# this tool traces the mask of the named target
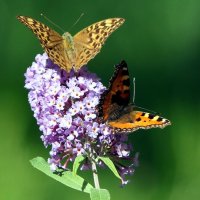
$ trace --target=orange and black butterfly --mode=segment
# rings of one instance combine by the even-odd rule
[[[138,129],[146,129],[160,127],[158,128],[163,128],[166,126],[171,124],[170,121],[158,115],[137,110],[137,106],[130,102],[130,81],[128,69],[126,62],[122,61],[120,64],[115,66],[116,67],[115,72],[113,76],[110,81],[110,85],[108,89],[103,93],[98,107],[99,113],[99,117],[111,127],[113,128],[116,133],[128,132],[132,132]]]

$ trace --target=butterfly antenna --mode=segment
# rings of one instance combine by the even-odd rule
[[[80,20],[84,15],[84,13],[81,13],[81,14],[74,24],[69,28],[69,30],[75,26]]]
[[[135,101],[135,95],[136,89],[135,84],[136,80],[135,82],[135,76],[133,79],[133,105],[135,105],[136,108],[144,110],[151,113],[158,114],[159,114],[159,113],[152,110],[148,109],[138,106],[137,107],[134,103]]]
[[[43,17],[49,22],[62,31],[65,32],[65,30],[63,30],[60,26],[56,24],[46,16],[42,13],[41,14],[42,18]]]
[[[152,113],[157,115],[161,114],[157,112],[149,109],[144,108],[139,106],[135,106],[136,108],[141,109],[150,113]]]
[[[133,105],[135,101],[135,76],[133,79]]]

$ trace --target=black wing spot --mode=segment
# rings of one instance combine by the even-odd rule
[[[140,117],[135,119],[137,120],[135,121],[139,121],[137,122],[141,121],[141,118]]]
[[[130,86],[130,80],[128,79],[124,80],[123,81],[123,85]]]
[[[163,120],[163,119],[164,118],[160,117],[156,120],[159,122]]]
[[[149,114],[148,118],[151,119],[155,118],[154,117],[154,115],[153,114]]]

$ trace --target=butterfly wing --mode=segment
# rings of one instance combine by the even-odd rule
[[[76,52],[76,62],[75,67],[78,69],[84,65],[88,63],[88,61],[95,57],[96,55],[100,51],[102,46],[111,33],[113,32],[124,23],[125,20],[121,18],[110,18],[112,19],[107,19],[93,24],[87,27],[79,32],[73,37],[74,41],[74,45]]]
[[[132,111],[132,112],[122,115],[121,117],[115,120],[108,122],[109,125],[113,128],[114,128],[115,132],[121,132],[119,133],[127,132],[125,133],[132,132],[133,132],[139,129],[146,129],[160,127],[158,128],[163,128],[166,126],[171,124],[170,121],[158,115],[152,114],[146,112],[138,111]]]
[[[51,60],[56,64],[62,69],[66,70],[68,73],[71,69],[72,64],[68,56],[65,52],[65,51],[64,47],[62,43],[61,43],[59,44],[58,44],[52,48],[45,48],[45,50]]]
[[[99,116],[104,118],[102,119],[104,120],[110,120],[114,118],[117,118],[120,113],[121,115],[121,111],[127,108],[130,100],[130,83],[129,74],[126,62],[122,61],[120,64],[115,66],[115,71],[113,77],[111,78],[109,88],[102,95],[99,106]]]
[[[65,56],[64,51],[63,40],[62,36],[55,31],[51,29],[47,26],[40,22],[29,17],[23,16],[17,16],[17,19],[24,24],[30,29],[33,31],[33,32],[37,37],[39,39],[42,46],[45,50],[49,57],[53,62],[61,67],[61,68],[66,69],[69,63]]]

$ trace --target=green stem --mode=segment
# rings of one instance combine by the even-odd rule
[[[92,168],[93,174],[94,184],[96,189],[100,189],[99,181],[98,176],[96,165],[94,161],[92,161]]]

